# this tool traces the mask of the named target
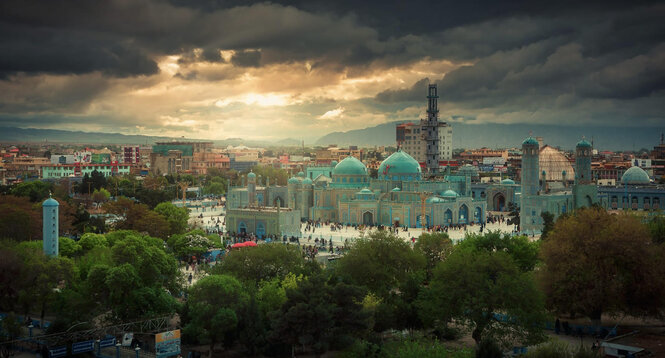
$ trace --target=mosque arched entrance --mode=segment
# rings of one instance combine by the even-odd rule
[[[256,226],[256,235],[261,239],[265,236],[266,232],[265,226],[264,223],[260,222],[258,222]]]
[[[276,207],[281,207],[283,202],[284,203],[285,203],[283,199],[279,196],[276,196],[273,200],[273,206]]]
[[[241,221],[238,225],[238,233],[246,233],[247,231],[247,227],[245,223]]]
[[[477,223],[481,223],[482,219],[482,210],[480,207],[476,207],[474,211],[474,222]]]
[[[374,221],[373,220],[373,213],[368,211],[367,211],[365,212],[364,212],[362,217],[363,219],[363,224],[366,225],[372,225]]]
[[[498,193],[494,195],[493,200],[493,207],[495,211],[504,211],[504,210],[506,206],[506,202],[505,195],[502,193]]]
[[[451,210],[449,209],[447,209],[444,214],[444,224],[447,225],[448,225],[452,224],[452,219],[453,215]]]
[[[462,205],[459,210],[459,218],[458,223],[462,224],[466,224],[468,223],[469,215],[469,211],[467,206],[466,205]]]

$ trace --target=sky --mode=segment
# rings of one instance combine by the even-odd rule
[[[634,1],[535,1],[529,0],[411,1],[303,0],[268,2],[229,0],[110,0],[106,1],[8,0],[0,2],[0,127],[44,128],[213,139],[240,138],[261,140],[300,139],[310,142],[329,132],[362,128],[399,120],[417,120],[425,115],[427,83],[438,84],[440,119],[453,123],[523,123],[617,127],[617,131],[629,131],[631,127],[665,128],[665,3]]]

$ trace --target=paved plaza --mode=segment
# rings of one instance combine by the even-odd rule
[[[369,233],[369,230],[356,230],[352,227],[347,228],[345,225],[341,230],[331,230],[330,226],[323,225],[314,229],[314,231],[309,231],[305,232],[305,225],[301,225],[300,244],[314,244],[315,239],[319,239],[332,240],[334,246],[342,246],[346,240],[351,243],[358,238]],[[190,224],[209,231],[226,230],[223,224],[225,217],[225,209],[221,206],[214,209],[208,208],[190,208]],[[465,229],[450,229],[448,232],[449,237],[455,242],[463,239],[466,233],[478,233],[480,230],[480,225],[467,225]],[[497,230],[508,233],[512,232],[514,227],[504,223],[490,223],[486,224],[484,232]],[[397,234],[406,240],[419,237],[424,230],[420,228],[409,228],[407,232],[401,229]]]

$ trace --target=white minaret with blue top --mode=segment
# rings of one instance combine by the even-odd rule
[[[45,200],[42,205],[43,209],[43,248],[44,252],[47,256],[58,257],[59,247],[58,239],[59,235],[59,203],[49,195],[49,199]]]

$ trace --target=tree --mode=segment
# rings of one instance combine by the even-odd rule
[[[556,313],[581,314],[590,318],[598,326],[603,313],[624,313],[637,316],[660,315],[665,304],[665,273],[658,257],[662,249],[652,243],[649,231],[637,218],[627,214],[612,215],[602,208],[583,208],[557,221],[547,241],[542,244],[541,253],[545,266],[541,277],[548,304]]]
[[[34,205],[30,201],[28,197],[19,197],[11,195],[3,195],[0,199],[0,237],[12,239],[17,241],[38,240],[42,237],[42,220],[41,211]]]
[[[54,189],[52,184],[36,180],[37,181],[26,182],[20,183],[11,189],[11,194],[16,196],[29,198],[31,202],[40,202],[44,200],[49,197],[49,193]]]
[[[165,217],[162,215],[150,210],[146,204],[138,204],[129,199],[120,196],[116,201],[106,203],[104,207],[108,213],[117,215],[119,218],[114,224],[116,229],[121,230],[133,230],[147,233],[151,236],[163,238],[167,238],[171,228]]]
[[[420,299],[421,312],[423,319],[428,321],[437,320],[444,322],[453,321],[472,330],[472,336],[478,345],[484,338],[489,337],[506,342],[517,340],[529,345],[543,341],[542,325],[545,321],[544,300],[529,272],[522,272],[509,254],[501,251],[474,250],[467,247],[457,247],[446,261],[440,263],[436,268],[428,289],[422,292]]]
[[[221,195],[225,193],[226,191],[226,186],[221,182],[211,182],[206,186],[204,188],[204,194]]]
[[[665,243],[665,217],[661,215],[657,215],[650,219],[647,225],[649,229],[651,236],[653,242],[657,244],[661,244]]]
[[[267,281],[276,277],[282,279],[289,273],[301,273],[304,269],[304,260],[301,253],[296,246],[290,245],[284,245],[277,243],[270,243],[231,251],[227,257],[222,261],[221,265],[216,265],[213,269],[213,273],[223,273],[231,275],[243,282],[257,285],[262,281]]]
[[[18,295],[18,301],[24,309],[24,313],[28,314],[34,307],[40,309],[40,315],[42,322],[48,308],[58,294],[58,289],[61,285],[65,285],[72,280],[75,274],[75,268],[72,260],[65,257],[49,257],[45,256],[40,248],[28,247],[24,246],[19,252],[24,265],[18,279],[24,284]]]
[[[446,233],[422,233],[415,244],[414,249],[422,254],[427,260],[426,268],[427,272],[427,278],[431,278],[432,272],[434,268],[439,262],[444,261],[447,256],[453,251],[453,243]]]
[[[109,244],[104,235],[91,233],[83,234],[78,242],[83,250],[86,252],[91,250],[97,247],[108,247]]]
[[[514,202],[510,202],[509,204],[508,202],[508,210],[509,212],[508,217],[507,224],[511,225],[515,225],[518,232],[520,231],[520,209]]]
[[[502,251],[508,253],[513,259],[522,272],[527,272],[532,271],[538,262],[539,258],[539,243],[536,241],[531,242],[527,236],[514,236],[496,231],[489,231],[484,234],[479,234],[471,233],[466,235],[465,239],[458,244],[458,247],[477,251],[480,250],[488,252]]]
[[[200,280],[192,287],[188,303],[188,315],[189,321],[184,323],[184,333],[190,337],[195,337],[200,343],[209,344],[209,357],[212,357],[215,345],[224,340],[225,334],[236,329],[238,324],[238,314],[248,300],[248,296],[243,290],[240,282],[231,276],[223,275],[211,275]]]
[[[97,203],[102,203],[107,201],[110,197],[110,192],[103,188],[99,188],[101,189],[95,189],[92,195],[92,200]]]
[[[157,205],[154,210],[157,213],[163,216],[166,220],[169,226],[169,231],[168,236],[177,234],[181,234],[185,232],[188,226],[189,212],[188,208],[181,208],[177,207],[170,202],[164,202]]]
[[[360,287],[339,283],[331,287],[323,277],[314,276],[299,283],[296,288],[287,290],[287,301],[282,305],[281,309],[272,316],[272,329],[270,337],[273,341],[284,342],[293,345],[310,346],[318,356],[329,349],[332,342],[339,341],[349,343],[348,338],[367,329],[368,317],[363,309],[362,302],[365,293]]]
[[[552,229],[554,225],[554,214],[551,213],[547,211],[543,211],[541,214],[541,218],[543,219],[543,227],[541,235],[541,240],[545,240],[548,236]]]
[[[77,256],[81,253],[82,248],[80,244],[72,239],[67,237],[59,237],[58,241],[59,243],[59,254],[66,257],[73,258]]]
[[[188,258],[193,255],[199,255],[204,253],[215,246],[215,243],[209,238],[205,234],[202,230],[194,230],[184,234],[174,235],[169,238],[168,243],[169,246],[177,257],[182,258]]]
[[[374,231],[366,238],[358,239],[346,255],[337,261],[337,273],[349,282],[357,285],[366,287],[372,292],[382,297],[387,297],[389,292],[404,282],[411,273],[422,270],[426,267],[426,258],[421,254],[411,249],[410,245],[397,236],[384,231]]]

